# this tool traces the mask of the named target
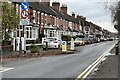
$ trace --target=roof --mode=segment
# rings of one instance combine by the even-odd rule
[[[56,29],[59,30],[64,31],[63,26],[62,28],[61,26]]]
[[[41,11],[46,13],[52,15],[56,16],[56,13],[50,9],[51,8],[44,3],[45,2],[40,2],[40,5]]]
[[[36,10],[37,10],[41,11],[41,7],[39,3],[37,2],[28,2],[29,6]]]
[[[33,9],[40,11],[44,13],[46,13],[57,17],[60,18],[70,21],[75,23],[79,23],[79,19],[75,18],[74,18],[68,14],[65,13],[60,11],[60,12],[57,11],[50,6],[48,6],[43,2],[28,2],[30,7]],[[9,0],[15,3],[21,4],[21,2],[17,2],[16,0]]]
[[[70,32],[74,31],[69,27],[68,27],[67,31],[72,31]]]

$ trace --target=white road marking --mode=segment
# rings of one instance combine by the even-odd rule
[[[7,67],[3,67],[1,68],[0,69],[0,73],[1,73],[14,69],[14,68]]]

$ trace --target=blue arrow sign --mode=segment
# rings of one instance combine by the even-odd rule
[[[29,6],[28,2],[22,2],[21,5],[22,10],[26,10],[30,7]]]
[[[65,41],[64,42],[63,40],[62,45],[65,45]]]

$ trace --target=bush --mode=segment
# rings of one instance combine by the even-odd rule
[[[62,40],[65,41],[71,41],[71,36],[67,35],[62,35]]]
[[[5,45],[11,45],[11,41],[5,40],[3,40],[2,43],[3,47]]]
[[[75,40],[75,39],[79,37],[77,36],[73,36],[72,38]]]
[[[26,40],[26,44],[34,44],[35,42],[35,40]]]
[[[38,53],[39,51],[39,47],[33,44],[30,46],[30,49],[31,53]]]
[[[40,43],[40,39],[38,38],[37,38],[34,43]]]

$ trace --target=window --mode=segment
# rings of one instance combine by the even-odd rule
[[[46,25],[47,21],[47,16],[44,16],[44,22]]]
[[[36,12],[37,11],[33,10],[33,16],[35,19],[34,18],[33,23],[35,23],[36,19]]]
[[[34,32],[32,32],[33,34],[32,38],[36,38],[36,29],[34,27],[32,31]]]
[[[57,18],[57,26],[59,26],[59,18]]]
[[[31,27],[26,27],[26,32],[27,38],[31,38]]]
[[[54,23],[55,19],[53,16],[51,21],[52,23],[53,26],[55,22]]]
[[[44,13],[41,13],[41,23],[44,24],[44,17],[45,19],[44,15],[45,17]]]
[[[54,37],[54,31],[52,29],[50,32],[50,37]]]
[[[39,25],[40,17],[40,12],[38,12],[38,23]]]
[[[15,34],[14,32],[15,35],[14,36],[16,35],[17,37],[24,37],[24,35],[23,26],[18,26],[17,28],[17,32]],[[17,33],[17,35],[16,34]]]

